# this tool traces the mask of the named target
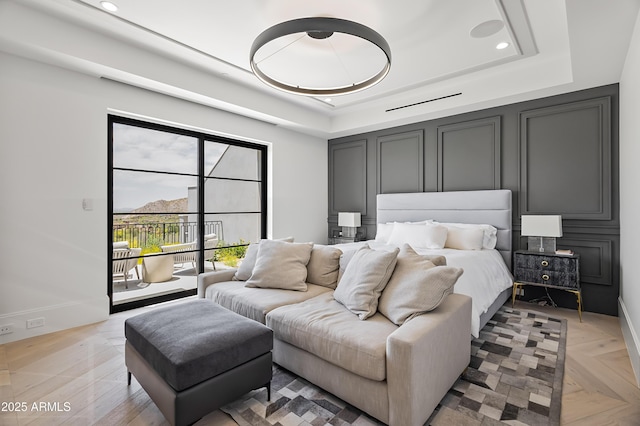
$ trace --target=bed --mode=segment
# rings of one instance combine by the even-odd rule
[[[442,223],[482,224],[491,225],[496,229],[494,249],[468,250],[414,248],[419,254],[440,254],[446,257],[448,266],[462,267],[465,271],[454,287],[454,293],[466,294],[472,298],[472,336],[478,337],[479,331],[511,295],[512,277],[510,270],[512,255],[512,199],[510,190],[484,190],[474,191],[381,194],[377,195],[377,223],[382,224],[397,222],[401,223],[433,220]],[[382,249],[395,247],[379,241],[370,240],[365,242],[340,245],[343,250],[355,249],[366,243],[374,249]]]

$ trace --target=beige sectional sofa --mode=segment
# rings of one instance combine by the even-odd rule
[[[306,291],[277,288],[265,288],[264,282],[253,280],[258,273],[261,257],[254,265],[256,249],[248,251],[244,271],[234,269],[204,273],[198,277],[198,295],[216,302],[237,313],[265,324],[274,331],[273,358],[275,362],[391,426],[423,425],[437,405],[469,363],[470,355],[471,299],[467,296],[447,293],[435,309],[427,313],[414,316],[399,326],[378,311],[363,320],[334,297],[334,288],[347,280],[350,259],[358,257],[351,253],[339,255],[328,246],[314,246],[305,264]],[[267,272],[279,276],[278,282],[286,281],[282,273],[296,274],[296,267],[286,264]],[[400,267],[402,260],[398,260],[395,274],[407,270]],[[277,262],[283,260],[277,256],[264,261]],[[342,281],[338,284],[339,266]]]

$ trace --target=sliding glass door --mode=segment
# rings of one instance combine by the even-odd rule
[[[247,244],[264,237],[266,230],[266,150],[265,146],[109,115],[109,218],[109,295],[113,312],[196,294],[197,274],[206,271],[234,267],[242,260]]]

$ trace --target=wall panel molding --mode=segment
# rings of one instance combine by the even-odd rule
[[[413,131],[378,137],[376,141],[376,161],[377,193],[422,192],[424,188],[424,138],[423,131]]]
[[[564,219],[589,220],[612,220],[612,192],[611,123],[611,97],[602,97],[593,99],[524,111],[520,113],[521,176],[520,181],[520,214],[562,214]]]
[[[438,191],[465,190],[500,189],[501,185],[501,116],[497,116],[482,119],[466,121],[437,127],[438,172]]]
[[[336,222],[339,211],[359,211],[364,217],[367,213],[367,139],[359,140],[329,145],[329,191],[330,195],[329,206],[329,216],[335,216]]]
[[[586,239],[579,238],[563,237],[558,242],[558,248],[563,249],[571,249],[576,253],[580,254],[581,282],[586,283],[608,286],[612,286],[613,276],[613,266],[611,260],[613,257],[613,244],[611,240],[599,239],[592,238]]]

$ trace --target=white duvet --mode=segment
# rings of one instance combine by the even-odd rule
[[[500,253],[496,250],[418,249],[414,249],[418,254],[441,255],[446,257],[447,265],[462,268],[464,272],[455,285],[453,292],[470,296],[472,300],[472,319],[471,330],[474,337],[479,337],[480,321],[480,316],[486,312],[502,291],[513,286],[512,277]],[[366,242],[372,249],[389,250],[396,247],[371,240]],[[340,244],[336,246],[344,251],[357,249],[366,243],[364,241],[359,243]]]

